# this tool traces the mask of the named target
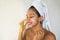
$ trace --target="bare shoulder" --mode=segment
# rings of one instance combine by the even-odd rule
[[[30,29],[26,29],[25,32],[25,33],[29,33],[30,31]]]
[[[25,35],[29,35],[31,32],[31,30],[30,29],[26,29],[25,31]]]
[[[28,29],[26,29],[24,33],[23,40],[27,38],[30,30]]]
[[[52,32],[48,32],[44,39],[45,40],[56,40],[56,37]]]

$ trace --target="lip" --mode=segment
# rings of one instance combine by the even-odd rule
[[[29,22],[26,24],[30,25],[33,23]]]

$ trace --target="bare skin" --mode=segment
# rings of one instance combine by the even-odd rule
[[[47,29],[42,28],[40,21],[44,20],[43,19],[42,15],[41,17],[38,17],[36,13],[33,9],[29,9],[27,13],[27,23],[26,24],[30,27],[27,29],[26,30],[24,33],[24,34],[23,38],[22,35],[20,40],[56,40],[56,39],[55,35],[51,32],[46,30]],[[21,32],[21,34],[22,34],[22,33]]]
[[[56,40],[55,35],[52,33],[40,27],[34,27],[36,28],[31,28],[26,30],[25,34],[23,39],[26,40]]]

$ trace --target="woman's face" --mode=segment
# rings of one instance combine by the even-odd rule
[[[40,24],[39,19],[39,18],[35,11],[33,9],[29,9],[26,16],[27,16],[27,23],[25,23],[29,26],[27,27],[33,27],[37,25],[39,22]]]

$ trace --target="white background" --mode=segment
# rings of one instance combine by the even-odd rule
[[[27,11],[27,9],[29,6],[32,0],[0,0],[0,40],[17,40],[18,38],[18,32],[20,25],[19,27],[19,22],[26,17],[25,16],[25,15]],[[55,34],[57,38],[57,40],[59,40],[60,38],[60,0],[45,0],[46,4],[47,2],[48,9],[48,13],[51,25],[52,29],[52,30]]]

